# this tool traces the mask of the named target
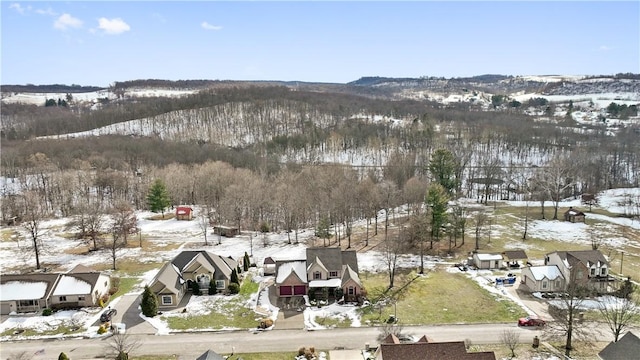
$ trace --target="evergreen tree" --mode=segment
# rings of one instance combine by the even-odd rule
[[[250,264],[250,260],[249,255],[245,251],[243,262],[243,269],[245,272],[248,271]]]
[[[200,287],[198,283],[194,281],[192,282],[191,283],[191,288],[194,295],[201,295]]]
[[[458,188],[458,180],[455,175],[459,165],[458,160],[452,152],[446,149],[437,149],[432,155],[429,165],[429,170],[434,180],[444,188],[450,196]]]
[[[145,316],[149,317],[153,317],[157,314],[158,310],[158,301],[156,295],[152,292],[148,286],[146,285],[142,296],[141,305],[142,312]]]
[[[431,219],[431,237],[437,241],[439,240],[441,228],[447,221],[447,209],[449,197],[445,188],[439,184],[431,184],[427,190],[426,201],[426,206],[430,209]]]
[[[58,360],[69,360],[69,357],[63,352],[61,352],[58,357]]]
[[[216,294],[217,292],[216,284],[214,279],[212,279],[209,284],[209,288],[208,293],[210,295]]]
[[[237,273],[240,274],[243,272],[243,271],[239,264],[238,264],[236,268]]]
[[[147,197],[147,203],[149,207],[152,212],[161,212],[164,219],[164,211],[171,203],[165,184],[160,179],[156,179],[150,188]]]
[[[230,282],[233,283],[239,284],[239,280],[237,272],[235,269],[233,269],[230,278]]]
[[[329,219],[326,217],[322,217],[319,221],[317,227],[316,226],[315,236],[318,236],[317,237],[325,240],[325,247],[326,245],[326,240],[330,239],[332,235],[331,232],[330,227],[331,225]]]

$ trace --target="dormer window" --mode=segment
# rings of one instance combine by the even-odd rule
[[[321,278],[321,273],[318,271],[317,271],[313,273],[313,279],[316,280],[320,280]]]
[[[602,276],[606,276],[607,274],[607,269],[606,267],[602,267],[600,270],[600,275]]]
[[[329,276],[330,278],[334,278],[338,277],[338,272],[336,271],[330,271]]]
[[[596,270],[595,268],[591,268],[590,271],[590,276],[596,276],[597,272],[596,274]]]

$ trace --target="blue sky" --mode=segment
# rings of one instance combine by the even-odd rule
[[[523,75],[589,75],[628,72],[640,73],[640,2],[550,1],[439,2],[433,1],[394,2],[337,1],[295,2],[144,1],[134,2],[127,1],[83,2],[79,1],[19,2],[1,0],[1,64],[0,83],[5,84],[72,84],[106,86],[113,82],[137,79],[188,79],[308,81],[345,83],[366,76],[409,77],[432,76],[457,77],[487,74]]]

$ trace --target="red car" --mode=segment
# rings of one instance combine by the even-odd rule
[[[545,325],[546,323],[544,320],[536,317],[529,316],[524,318],[520,318],[518,321],[518,325],[521,326],[532,326],[541,327]]]

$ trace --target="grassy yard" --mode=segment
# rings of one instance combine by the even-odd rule
[[[396,312],[399,320],[403,325],[465,323],[502,322],[509,322],[523,315],[523,310],[516,304],[490,294],[472,280],[461,274],[449,273],[442,269],[429,272],[426,276],[416,277],[415,273],[406,274],[397,279],[395,290],[408,281],[413,280],[406,288],[395,306],[390,304],[380,309],[369,308],[363,311],[362,322],[369,321],[374,324],[383,322]],[[361,277],[365,287],[369,292],[371,299],[389,284],[386,274],[369,274]]]
[[[294,359],[298,352],[286,352],[284,353],[244,353],[234,354],[233,357],[235,359],[254,360],[290,360]],[[179,357],[175,355],[163,356],[159,356],[148,355],[144,356],[135,356],[130,359],[135,360],[175,360],[179,358]],[[226,354],[220,354],[224,356],[229,356]]]
[[[27,328],[18,335],[27,337],[32,336],[44,336],[49,335],[70,334],[81,333],[86,329],[82,328],[78,328],[73,330],[70,326],[66,325],[60,325],[55,327],[41,331],[36,331],[38,330]],[[13,336],[18,329],[19,328],[10,328],[1,333],[0,332],[0,336]]]

